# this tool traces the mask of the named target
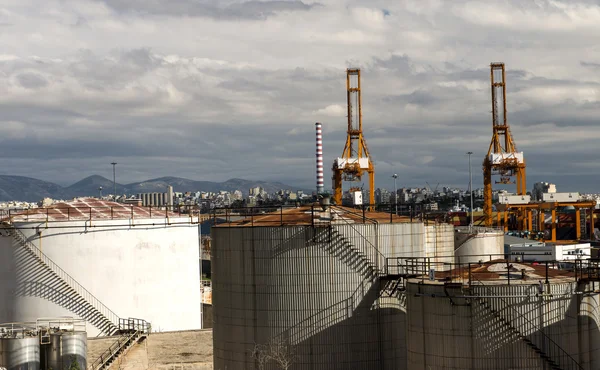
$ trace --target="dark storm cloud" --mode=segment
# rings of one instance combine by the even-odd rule
[[[279,12],[302,11],[307,11],[319,4],[308,4],[298,0],[247,1],[225,5],[222,5],[215,1],[189,0],[172,0],[167,2],[159,0],[96,0],[104,2],[111,7],[120,12],[129,12],[143,14],[178,16],[191,16],[208,17],[218,19],[246,19],[257,20],[264,19]]]

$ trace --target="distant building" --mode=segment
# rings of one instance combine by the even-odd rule
[[[159,207],[166,206],[172,206],[174,203],[174,194],[172,186],[168,186],[167,192],[163,193],[153,192],[155,193],[138,193],[136,197],[137,199],[141,199],[142,206],[155,206]]]
[[[549,183],[545,182],[537,182],[539,183],[535,183],[532,190],[531,195],[532,200],[537,201],[542,201],[543,199],[543,194],[551,193],[555,193],[557,192],[556,185],[554,184]]]

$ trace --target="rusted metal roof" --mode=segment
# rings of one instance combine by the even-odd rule
[[[132,219],[189,217],[190,215],[187,208],[176,208],[175,212],[155,207],[144,207],[131,205],[127,205],[115,202],[93,198],[81,198],[72,201],[57,203],[49,207],[29,209],[28,210],[11,212],[10,214],[5,214],[2,220],[16,222],[41,221],[65,221],[92,220]]]
[[[212,217],[219,219],[219,222],[215,222],[215,226],[224,227],[255,226],[311,225],[312,224],[325,224],[349,222],[358,223],[400,223],[411,222],[410,217],[391,215],[389,213],[365,211],[348,207],[332,206],[325,212],[319,204],[311,205],[295,207],[287,207],[275,206],[270,208],[264,207],[251,207],[235,209],[221,209],[212,214]]]
[[[437,282],[452,281],[461,281],[466,282],[470,280],[475,284],[479,283],[492,284],[506,284],[509,279],[512,284],[534,284],[541,280],[551,279],[555,282],[560,281],[573,281],[579,274],[572,269],[558,269],[556,263],[549,263],[546,270],[546,263],[531,263],[515,262],[503,260],[496,260],[480,263],[463,264],[447,271],[435,271],[435,278]]]

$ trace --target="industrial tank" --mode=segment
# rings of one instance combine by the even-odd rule
[[[380,256],[372,252],[377,242],[368,235],[375,235],[376,225],[358,225],[291,226],[272,227],[221,226],[212,228],[214,368],[234,370],[256,368],[258,359],[253,356],[275,342],[275,347],[293,355],[292,370],[382,369],[405,370],[405,358],[404,313],[399,300],[392,294],[383,293],[384,285],[373,272]],[[271,361],[265,369],[280,369]]]
[[[0,368],[5,368],[8,370],[40,370],[40,347],[38,337],[25,337],[23,338],[0,338]]]
[[[416,370],[456,369],[475,370],[526,370],[571,369],[588,370],[600,368],[600,333],[598,329],[599,317],[599,295],[591,282],[575,282],[573,274],[553,271],[554,278],[549,278],[547,283],[539,285],[540,276],[544,276],[544,267],[519,264],[512,267],[525,270],[522,278],[520,271],[512,272],[509,286],[506,273],[500,273],[504,264],[496,264],[485,271],[473,268],[471,275],[477,275],[480,271],[479,277],[472,277],[477,283],[471,284],[445,281],[441,279],[434,281],[412,279],[407,282],[407,352],[408,368]]]
[[[457,228],[455,232],[454,248],[454,252],[456,263],[476,263],[480,261],[487,261],[504,258],[504,233],[500,230],[482,227],[465,227],[463,228]]]
[[[81,199],[76,201],[57,204],[50,208],[36,208],[23,213],[11,215],[10,234],[0,234],[0,322],[31,322],[40,317],[76,316],[88,322],[87,332],[92,336],[111,334],[119,323],[119,317],[139,317],[164,330],[189,330],[201,328],[200,273],[198,239],[198,217],[187,214],[127,205],[92,199]]]
[[[50,344],[44,346],[43,350],[48,369],[69,369],[74,362],[78,363],[80,369],[87,369],[87,332],[58,332],[50,334]]]

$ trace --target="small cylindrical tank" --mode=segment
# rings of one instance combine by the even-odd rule
[[[9,370],[40,370],[40,349],[38,337],[26,337],[24,338],[0,338],[0,367]]]
[[[457,229],[455,233],[455,251],[454,251],[456,263],[476,263],[480,261],[486,261],[504,258],[504,233],[500,230],[489,229],[476,227],[471,228]]]
[[[77,362],[80,369],[87,369],[87,333],[75,331],[76,332],[58,332],[50,335],[50,344],[44,347],[47,365],[47,367],[56,370],[61,369],[69,369],[73,362]]]

